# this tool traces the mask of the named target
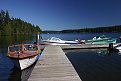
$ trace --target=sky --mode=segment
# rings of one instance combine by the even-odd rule
[[[121,0],[0,0],[0,9],[7,10],[9,10],[8,11],[10,15],[11,16],[15,18],[19,18],[27,22],[37,25],[43,30],[58,30],[73,29],[88,28],[95,27],[110,26],[117,25],[121,25]]]

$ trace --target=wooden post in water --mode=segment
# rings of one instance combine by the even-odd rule
[[[108,48],[109,54],[113,52],[113,43],[109,43],[109,47]]]
[[[8,54],[10,52],[9,45],[8,47]]]
[[[40,35],[39,31],[38,34],[36,36],[36,44],[39,45],[39,44],[40,39],[39,41],[40,37],[39,33]]]
[[[24,54],[24,44],[22,44],[22,54]]]

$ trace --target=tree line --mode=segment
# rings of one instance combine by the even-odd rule
[[[32,23],[29,23],[20,19],[21,18],[16,18],[10,17],[9,13],[6,9],[6,11],[2,10],[0,12],[0,35],[6,35],[21,34],[35,34],[39,32],[41,32],[41,30],[39,26],[37,24],[36,26],[31,24]]]
[[[59,31],[44,31],[41,33],[98,33],[111,32],[121,32],[121,25],[117,25],[113,26],[103,27],[89,28],[77,29],[71,29]]]
[[[103,32],[101,33],[108,32],[121,32],[121,25],[116,25],[114,26],[102,27],[90,28],[76,29],[65,30],[59,31],[62,33],[96,33]]]

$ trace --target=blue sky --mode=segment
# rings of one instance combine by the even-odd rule
[[[0,0],[0,9],[7,10],[9,11],[10,15],[16,18],[20,18],[25,21],[29,22],[36,25],[39,25],[42,30],[55,30],[72,29],[76,29],[88,27],[93,27],[106,26],[117,25],[121,25],[121,8],[120,3],[121,5],[121,0]]]

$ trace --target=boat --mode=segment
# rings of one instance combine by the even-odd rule
[[[63,40],[59,38],[55,37],[51,37],[51,38],[47,40],[43,40],[42,39],[41,44],[43,44],[56,45],[66,45],[75,44],[79,44],[79,41],[75,41]]]
[[[119,45],[114,46],[114,51],[121,52],[121,44],[117,44]]]
[[[14,66],[20,69],[20,70],[24,70],[26,68],[30,66],[38,60],[40,56],[40,50],[38,45],[34,44],[20,44],[16,45],[8,46],[8,51],[7,56],[11,59],[14,64]]]
[[[116,39],[110,38],[112,37],[107,37],[104,35],[100,36],[96,36],[92,38],[94,39],[89,40],[86,40],[85,44],[103,44],[116,43]]]

